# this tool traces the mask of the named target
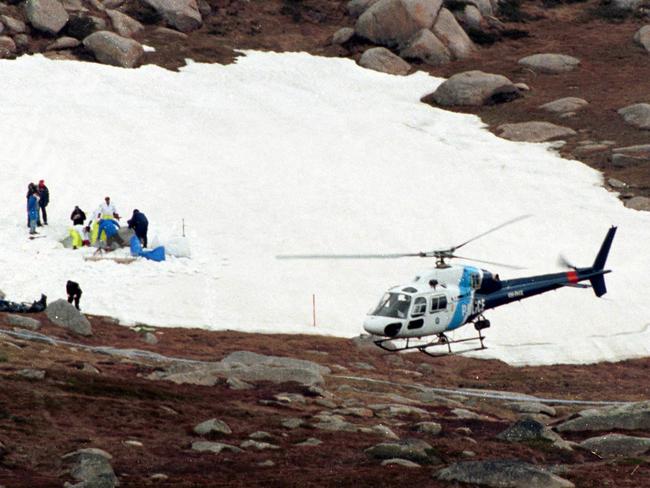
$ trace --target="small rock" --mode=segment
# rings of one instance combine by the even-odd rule
[[[618,434],[606,434],[608,435],[590,438],[578,444],[583,448],[596,453],[597,455],[605,458],[622,457],[634,457],[644,455],[650,448],[650,438],[629,436]]]
[[[157,336],[153,333],[147,331],[144,335],[143,339],[147,344],[154,345],[158,344],[158,340]]]
[[[79,40],[75,38],[71,37],[61,37],[46,47],[47,50],[56,50],[73,49],[77,47],[81,44]]]
[[[274,467],[275,465],[275,463],[271,460],[267,460],[257,464],[258,466],[263,467]]]
[[[13,314],[7,314],[5,317],[8,324],[14,326],[19,327],[33,331],[39,330],[42,324],[39,320],[31,318]]]
[[[635,33],[634,37],[634,41],[638,44],[642,46],[650,54],[650,24],[642,27]]]
[[[641,211],[650,211],[650,198],[641,196],[636,196],[625,201],[625,206],[628,208]]]
[[[197,441],[192,443],[192,450],[200,452],[208,452],[218,454],[223,451],[227,451],[235,453],[239,453],[243,451],[238,447],[227,444],[220,443],[216,442],[202,441]]]
[[[28,32],[27,25],[22,21],[7,15],[0,15],[0,21],[5,27],[9,33],[18,34],[23,34]]]
[[[434,455],[432,447],[427,443],[418,439],[407,439],[399,442],[378,444],[365,450],[366,454],[375,459],[379,459],[383,460],[396,458],[409,460],[421,464],[439,464],[440,460]]]
[[[280,447],[276,445],[264,442],[261,442],[250,439],[242,442],[240,446],[245,449],[249,448],[253,448],[259,451],[268,449],[275,450],[280,449]]]
[[[124,444],[124,445],[132,447],[142,447],[144,446],[142,442],[134,440],[127,440],[123,442]]]
[[[613,178],[609,178],[607,181],[608,185],[613,188],[618,189],[623,189],[629,186],[625,183],[617,179]]]
[[[46,372],[42,370],[28,368],[26,369],[21,369],[15,373],[20,376],[28,379],[37,380],[42,380],[45,378]]]
[[[220,434],[225,435],[232,434],[231,428],[224,422],[215,418],[208,420],[203,422],[195,426],[193,430],[196,434],[203,435],[216,434]]]
[[[392,459],[387,459],[381,462],[381,466],[399,465],[398,466],[409,468],[421,468],[420,464],[408,460],[396,458]]]
[[[286,418],[281,420],[281,425],[284,427],[288,429],[294,429],[302,427],[307,425],[307,424],[303,419],[299,418]]]
[[[416,59],[432,66],[437,66],[451,62],[452,55],[444,44],[428,29],[423,29],[417,33],[404,45],[400,51],[400,56],[409,59]]]
[[[352,363],[352,366],[358,369],[366,370],[371,371],[376,369],[373,365],[363,362],[355,362],[357,363]]]
[[[65,300],[59,299],[49,304],[46,309],[46,314],[49,320],[58,326],[63,327],[72,332],[84,336],[88,336],[92,335],[92,328],[90,323],[83,314],[82,314],[72,305]]]
[[[502,487],[553,488],[574,488],[574,484],[569,481],[536,466],[520,461],[467,461],[453,464],[437,472],[434,477],[440,480],[446,481],[476,484],[497,488]]]
[[[519,91],[508,78],[504,76],[476,71],[468,71],[455,74],[440,85],[434,92],[423,99],[426,103],[434,102],[441,106],[479,106],[505,102],[513,100],[521,96]]]
[[[333,34],[332,39],[332,44],[341,45],[347,42],[353,37],[355,32],[353,28],[345,27],[338,30]]]
[[[566,97],[549,102],[538,107],[546,111],[554,113],[559,113],[574,112],[587,105],[589,105],[587,101],[583,99],[575,97]]]
[[[440,423],[434,422],[421,422],[413,425],[413,430],[431,435],[437,435],[441,433],[442,427]]]
[[[226,381],[226,383],[229,387],[230,388],[234,390],[247,390],[252,389],[255,387],[249,383],[246,382],[235,377],[229,377]]]
[[[553,124],[548,122],[536,121],[507,124],[503,124],[497,127],[500,137],[513,141],[534,142],[543,142],[560,137],[575,135],[576,133],[573,129],[566,127]]]
[[[294,444],[297,446],[306,447],[313,446],[317,446],[323,443],[322,442],[322,441],[318,439],[314,438],[309,438],[304,441]]]
[[[640,129],[650,130],[650,103],[639,103],[619,109],[618,112],[624,119],[626,123]]]
[[[33,27],[48,34],[55,35],[63,28],[70,18],[64,8],[58,0],[27,0],[24,5],[25,16]]]
[[[368,49],[364,52],[359,61],[359,65],[365,68],[385,73],[396,75],[407,75],[412,67],[405,61],[400,58],[384,47],[376,47]]]
[[[168,475],[161,473],[157,473],[153,474],[148,478],[155,482],[159,482],[166,481],[169,479]]]
[[[523,66],[531,69],[539,73],[552,74],[558,74],[568,72],[573,70],[580,64],[580,60],[571,56],[558,54],[543,53],[545,54],[537,54],[525,57],[519,60],[518,63]]]
[[[263,431],[257,431],[249,435],[249,438],[257,440],[272,440],[273,436],[267,432]]]
[[[14,41],[11,37],[7,36],[0,36],[0,58],[8,58],[16,53],[16,45]]]
[[[535,414],[540,413],[552,416],[556,416],[556,411],[553,407],[537,402],[513,402],[506,405],[516,412]]]
[[[83,45],[90,50],[98,61],[104,64],[112,65],[124,68],[133,68],[138,65],[144,54],[144,49],[140,43],[132,39],[124,37],[112,32],[106,31],[97,31],[83,39]]]

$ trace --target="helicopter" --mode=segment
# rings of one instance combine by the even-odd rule
[[[391,287],[383,296],[377,306],[369,312],[363,324],[364,330],[374,337],[373,342],[379,347],[390,352],[414,350],[436,357],[458,354],[486,349],[484,332],[491,324],[484,314],[488,310],[563,287],[592,288],[596,296],[600,297],[607,292],[604,275],[611,272],[605,265],[617,228],[613,225],[607,233],[592,265],[587,267],[576,267],[560,256],[560,262],[568,271],[503,280],[496,274],[481,268],[469,265],[450,265],[449,260],[456,259],[500,266],[513,269],[523,269],[516,266],[464,257],[457,255],[457,250],[474,241],[497,230],[532,216],[523,215],[496,226],[460,244],[448,248],[424,252],[389,254],[310,254],[278,255],[277,259],[395,259],[412,257],[435,258],[435,266],[418,273],[410,283]],[[477,333],[476,337],[450,339],[446,333],[472,323]],[[452,345],[461,344],[464,349],[453,350]]]

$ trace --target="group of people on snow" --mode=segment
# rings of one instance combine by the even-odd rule
[[[70,216],[72,223],[70,234],[72,240],[73,248],[92,245],[98,240],[107,241],[111,239],[120,240],[118,234],[120,216],[115,205],[107,195],[103,201],[91,216],[90,220],[86,223],[87,215],[79,206],[75,206]],[[40,180],[38,185],[29,182],[27,196],[27,207],[28,223],[30,235],[38,234],[35,227],[48,224],[46,208],[50,201],[49,190],[45,184],[44,180]],[[148,218],[136,208],[127,223],[128,227],[132,229],[144,248],[148,246]]]
[[[46,208],[49,203],[49,189],[45,184],[44,180],[40,180],[38,185],[29,182],[27,194],[27,203],[28,225],[30,229],[30,235],[37,234],[36,229],[37,226],[48,225]],[[41,219],[41,213],[42,215],[42,222]]]

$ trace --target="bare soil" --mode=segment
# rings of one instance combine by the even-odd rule
[[[363,452],[384,439],[376,435],[344,432],[330,432],[307,427],[290,430],[279,425],[284,417],[298,417],[306,419],[325,409],[305,387],[294,383],[276,384],[264,383],[251,390],[231,390],[225,383],[209,386],[182,385],[146,379],[147,375],[163,366],[159,363],[87,352],[79,347],[52,345],[0,336],[0,440],[8,452],[0,458],[0,482],[8,487],[51,487],[72,480],[60,458],[63,454],[85,447],[97,447],[108,451],[122,486],[273,486],[312,487],[424,485],[449,486],[433,479],[432,474],[443,466],[426,466],[415,469],[384,467]],[[345,339],[304,335],[269,335],[177,328],[157,329],[158,345],[147,345],[138,333],[103,317],[90,317],[94,332],[92,338],[79,338],[50,323],[44,314],[35,315],[45,326],[38,332],[78,343],[148,350],[168,356],[215,361],[236,350],[312,360],[333,369],[323,388],[334,393],[337,404],[347,401],[362,405],[394,402],[386,394],[414,399],[413,383],[434,387],[494,389],[565,399],[634,401],[648,399],[650,359],[591,365],[513,368],[499,361],[452,357],[433,359],[421,354],[395,355]],[[586,451],[563,452],[543,443],[509,444],[494,438],[514,421],[517,416],[500,401],[467,398],[463,407],[491,416],[493,420],[460,420],[450,413],[451,407],[422,404],[443,427],[443,432],[435,437],[410,431],[411,424],[422,419],[408,417],[395,420],[351,417],[348,421],[367,426],[385,423],[401,438],[418,437],[430,443],[445,464],[465,460],[464,451],[474,451],[474,459],[515,458],[542,465],[569,465],[566,477],[581,487],[623,486],[650,486],[650,465],[645,457],[605,461]],[[202,439],[191,431],[195,425],[215,416],[229,424],[234,434],[215,440],[237,445],[258,429],[270,433],[281,450],[214,454],[192,452],[190,443]],[[302,393],[309,399],[305,405],[260,404],[281,392]],[[46,371],[45,380],[31,380],[17,373],[25,367]],[[560,405],[555,423],[572,414],[578,407]],[[394,382],[374,385],[341,376],[364,377]],[[294,446],[311,436],[324,442],[318,447]],[[169,477],[166,481],[153,482],[150,477],[159,472]],[[81,371],[84,363],[98,368],[100,374]],[[572,433],[564,438],[579,441],[590,435]],[[0,314],[0,329],[11,329]],[[143,443],[142,447],[124,444],[131,439]],[[370,364],[374,370],[363,369],[358,363]],[[464,426],[472,430],[470,434],[456,430]],[[270,459],[275,466],[259,466]]]

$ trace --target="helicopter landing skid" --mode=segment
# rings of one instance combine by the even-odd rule
[[[477,351],[487,349],[483,341],[485,338],[479,331],[479,336],[462,339],[452,340],[443,334],[438,335],[438,340],[418,347],[419,351],[433,358],[453,355],[457,355],[473,351]],[[471,341],[475,341],[479,339],[480,346],[454,351],[452,350],[451,345]],[[433,347],[447,347],[447,351],[436,353],[427,351],[428,348]]]
[[[410,350],[417,350],[431,357],[438,357],[462,354],[467,352],[476,351],[487,349],[483,342],[485,338],[479,331],[479,336],[469,338],[453,340],[448,338],[445,334],[439,334],[437,340],[424,344],[418,344],[410,345],[407,337],[405,346],[391,347],[386,345],[395,339],[383,339],[374,341],[375,344],[382,349],[389,352],[398,352]],[[476,340],[480,340],[480,346],[456,351],[452,350],[451,345]],[[447,351],[443,352],[435,353],[427,351],[428,348],[437,347],[446,346]]]

